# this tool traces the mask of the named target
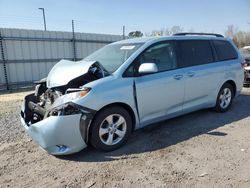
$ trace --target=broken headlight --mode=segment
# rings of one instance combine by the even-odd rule
[[[47,117],[52,116],[57,116],[70,115],[82,113],[82,111],[79,106],[79,105],[76,104],[71,102],[67,102],[69,103],[66,103],[60,106],[53,108],[47,115]]]
[[[68,102],[54,108],[51,110],[45,115],[46,117],[53,116],[70,115],[82,113],[83,111],[81,106],[76,104],[77,103],[70,102]],[[86,87],[84,88],[78,89],[70,88],[66,90],[66,93],[65,98],[70,99],[70,101],[71,101],[78,98],[83,97],[87,95],[91,89]]]

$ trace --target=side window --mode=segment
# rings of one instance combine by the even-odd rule
[[[157,44],[150,47],[139,56],[139,64],[146,63],[154,63],[156,64],[158,68],[158,72],[166,71],[168,70],[175,69],[176,67],[177,62],[176,61],[175,46],[173,42],[166,42],[158,44]]]
[[[181,67],[187,67],[192,66],[205,64],[213,62],[213,55],[209,40],[184,40],[182,41],[178,41],[179,45],[180,54],[181,58],[179,65]]]
[[[221,61],[233,59],[236,59],[238,57],[237,53],[234,48],[228,41],[214,40],[213,43],[216,51],[217,57],[218,55],[218,60]]]

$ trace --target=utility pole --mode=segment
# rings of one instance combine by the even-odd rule
[[[125,26],[123,26],[123,39],[125,39]]]
[[[73,46],[73,60],[76,61],[76,48],[75,35],[74,24],[74,20],[72,20],[72,32],[73,36],[72,40]]]
[[[46,21],[45,16],[45,12],[44,8],[37,8],[41,10],[42,10],[43,14],[44,27],[45,31],[47,30],[46,27]]]

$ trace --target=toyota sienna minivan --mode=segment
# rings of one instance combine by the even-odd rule
[[[53,67],[46,78],[38,81],[34,92],[24,98],[21,111],[21,121],[26,131],[36,143],[49,153],[55,155],[63,155],[77,152],[89,145],[103,151],[111,151],[120,147],[126,142],[133,130],[143,127],[147,125],[205,108],[213,108],[219,112],[224,112],[229,109],[234,98],[239,94],[243,84],[243,70],[242,65],[243,59],[234,44],[229,40],[218,34],[186,33],[181,33],[168,37],[136,38],[113,43],[103,47],[82,60],[75,62],[66,60],[62,60]]]

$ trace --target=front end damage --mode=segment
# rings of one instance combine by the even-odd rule
[[[63,155],[77,152],[81,150],[87,146],[88,138],[88,129],[92,119],[95,113],[94,111],[69,102],[58,107],[50,110],[46,110],[39,106],[37,98],[34,94],[29,94],[31,95],[26,96],[24,100],[22,105],[21,116],[21,121],[27,133],[31,136],[33,140],[49,153],[55,155]]]
[[[55,155],[63,155],[78,152],[87,146],[88,140],[88,129],[95,113],[95,110],[90,109],[75,103],[74,104],[74,99],[84,97],[89,94],[91,88],[85,87],[84,85],[90,82],[107,76],[107,73],[99,66],[97,62],[87,63],[82,62],[82,65],[88,66],[83,73],[74,77],[70,76],[70,79],[61,78],[65,80],[62,82],[61,80],[57,83],[59,72],[52,69],[56,76],[57,75],[56,79],[53,79],[53,74],[49,73],[49,78],[37,82],[35,92],[25,97],[22,105],[21,114],[21,121],[27,133],[31,136],[33,140],[49,153]],[[66,69],[61,73],[62,77],[67,75]],[[75,63],[73,62],[63,62],[61,69],[68,63]],[[77,66],[79,67],[79,62]],[[48,84],[49,81],[51,85]]]

